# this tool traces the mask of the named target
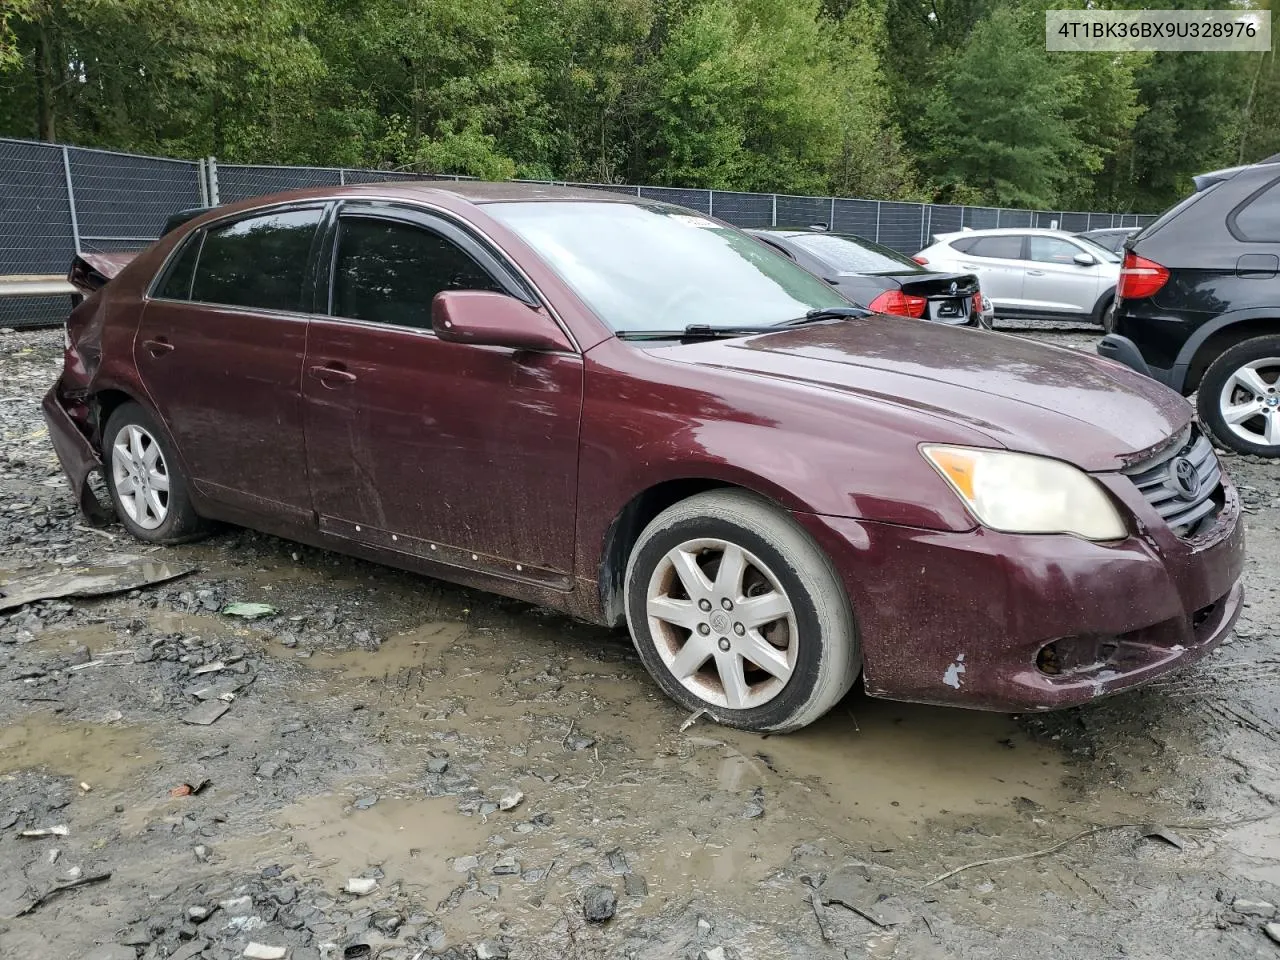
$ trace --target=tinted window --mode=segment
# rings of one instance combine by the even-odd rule
[[[750,236],[687,210],[658,203],[594,201],[499,202],[486,205],[485,212],[508,225],[615,331],[679,331],[690,325],[732,326],[778,323],[804,315],[810,308],[848,306],[848,302],[829,285]]]
[[[969,252],[972,247],[977,243],[979,238],[965,238],[952,241],[950,245],[952,248],[961,252]]]
[[[1052,237],[1034,235],[1028,238],[1028,258],[1033,261],[1069,265],[1074,264],[1074,257],[1082,251],[1072,243]]]
[[[841,273],[858,274],[870,274],[916,272],[924,272],[922,268],[909,258],[890,249],[860,238],[834,234],[816,233],[791,237],[794,243]]]
[[[1278,181],[1249,201],[1247,206],[1237,211],[1234,217],[1235,230],[1242,239],[1250,241],[1280,242],[1280,181]]]
[[[198,232],[186,241],[185,245],[177,257],[171,261],[166,275],[156,289],[155,296],[169,299],[182,300],[190,299],[193,273],[200,251],[202,234]]]
[[[333,287],[333,315],[409,327],[431,328],[431,301],[442,290],[503,290],[472,257],[447,238],[416,226],[379,219],[345,218],[341,221]]]
[[[296,311],[303,309],[302,287],[314,232],[322,213],[320,209],[283,212],[251,218],[208,231],[200,253],[192,291],[192,299],[202,302],[267,309]]]
[[[991,236],[979,238],[966,252],[975,256],[991,258],[1014,259],[1022,259],[1022,236]]]

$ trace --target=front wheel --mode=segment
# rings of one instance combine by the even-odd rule
[[[1197,407],[1201,421],[1220,443],[1238,452],[1266,457],[1280,457],[1280,336],[1266,336],[1247,340],[1226,351],[1209,366],[1199,385]]]
[[[861,654],[849,602],[830,561],[790,516],[765,500],[745,491],[719,490],[696,495],[665,510],[644,529],[629,559],[625,583],[628,626],[643,663],[665,693],[689,710],[705,709],[717,722],[752,730],[785,732],[805,726],[829,711],[850,688],[861,668]]]

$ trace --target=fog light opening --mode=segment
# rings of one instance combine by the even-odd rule
[[[1109,635],[1087,634],[1056,639],[1042,646],[1036,655],[1036,666],[1044,675],[1055,677],[1092,672],[1106,667],[1119,650],[1118,638]]]

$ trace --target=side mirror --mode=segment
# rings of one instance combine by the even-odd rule
[[[431,312],[433,331],[441,340],[476,345],[505,347],[516,350],[561,352],[573,350],[572,345],[554,319],[541,309],[536,309],[506,294],[488,291],[453,290],[441,292],[433,298]]]
[[[1075,263],[1082,266],[1092,266],[1098,263],[1097,258],[1086,252],[1079,252],[1073,258]]]

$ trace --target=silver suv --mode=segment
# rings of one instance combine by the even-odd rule
[[[913,259],[932,270],[977,273],[984,296],[993,304],[996,318],[1071,320],[1090,321],[1101,325],[1112,305],[1120,271],[1120,256],[1084,239],[1062,231],[1030,228],[1012,228],[937,234],[933,245],[921,251]]]

